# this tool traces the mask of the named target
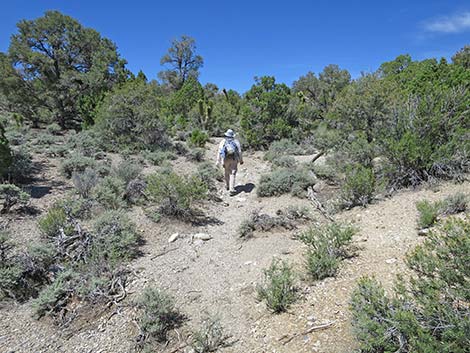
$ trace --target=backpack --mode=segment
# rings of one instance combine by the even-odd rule
[[[223,149],[225,158],[231,158],[236,159],[238,156],[238,147],[234,140],[226,140]]]

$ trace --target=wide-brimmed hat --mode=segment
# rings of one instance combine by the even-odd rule
[[[232,129],[228,129],[225,133],[224,136],[226,137],[233,138],[235,135],[234,131]]]

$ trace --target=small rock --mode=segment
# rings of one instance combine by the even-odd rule
[[[240,197],[236,199],[238,202],[246,202],[247,199],[242,197]]]
[[[179,233],[175,233],[171,235],[168,240],[168,243],[171,243],[177,240],[179,236]]]
[[[206,241],[212,239],[212,236],[206,233],[197,233],[193,235],[193,238],[196,239]]]
[[[311,315],[307,317],[307,320],[310,322],[314,322],[315,320],[315,316]]]
[[[430,230],[429,228],[422,228],[424,229],[421,229],[418,231],[418,235],[423,236],[425,236],[429,234]]]
[[[387,259],[385,262],[388,264],[392,264],[396,262],[398,260],[394,258],[390,258],[392,259]]]
[[[254,262],[252,261],[247,261],[243,264],[246,265],[250,265]]]

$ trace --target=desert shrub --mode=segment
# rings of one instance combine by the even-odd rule
[[[100,137],[95,131],[91,130],[84,130],[76,134],[69,135],[66,145],[69,151],[72,150],[76,154],[77,154],[92,158],[96,158],[97,154],[101,154],[103,145]]]
[[[221,170],[215,167],[212,163],[208,162],[204,162],[198,165],[196,174],[199,179],[204,183],[209,190],[213,191],[217,189],[216,186],[215,181],[219,181],[219,182],[224,180],[224,176]]]
[[[60,135],[62,131],[62,128],[56,123],[52,123],[47,126],[47,131],[51,134],[56,135]]]
[[[188,148],[181,142],[175,142],[173,148],[177,155],[183,156],[187,154],[188,152]]]
[[[141,179],[136,179],[129,181],[129,182],[126,187],[124,197],[125,201],[129,203],[130,204],[138,204],[142,199],[146,199],[146,195],[145,193],[147,185],[145,181]]]
[[[281,212],[276,216],[273,217],[266,214],[260,214],[259,211],[253,211],[249,218],[243,221],[239,227],[238,231],[240,238],[250,238],[253,234],[254,231],[268,232],[270,230],[278,228],[291,230],[296,228],[296,224],[294,221],[295,219],[290,217],[286,215]]]
[[[61,167],[61,171],[67,178],[71,178],[72,174],[75,172],[84,172],[87,168],[96,169],[97,165],[96,161],[92,158],[79,154],[75,153],[66,158],[62,162]]]
[[[468,196],[463,193],[456,193],[445,198],[442,202],[441,206],[440,213],[444,215],[450,215],[455,214],[466,211],[468,206]]]
[[[45,246],[31,246],[28,253],[21,253],[16,251],[9,235],[4,231],[0,231],[0,299],[9,298],[22,302],[37,294],[40,285],[46,281],[49,268],[53,261],[55,253],[51,247]]]
[[[19,182],[20,183],[29,180],[33,171],[33,164],[31,154],[27,150],[23,148],[12,150],[12,159],[10,167],[8,169],[8,173],[9,179],[15,182]]]
[[[345,180],[341,188],[341,199],[344,206],[348,208],[356,206],[365,206],[373,200],[376,187],[376,178],[371,168],[360,165],[348,167],[346,173]]]
[[[143,170],[143,166],[139,163],[132,159],[125,159],[120,162],[117,166],[112,169],[112,175],[120,179],[127,185],[130,181],[138,178]]]
[[[203,148],[208,141],[209,137],[206,132],[202,131],[198,129],[194,129],[189,136],[188,144],[190,145],[190,146]]]
[[[0,213],[5,214],[3,213],[8,213],[15,207],[25,207],[28,203],[30,199],[30,195],[23,191],[17,186],[13,184],[0,184],[0,199],[2,206]]]
[[[368,278],[361,278],[351,298],[351,306],[353,329],[357,339],[359,340],[361,352],[391,352],[400,351],[405,353],[418,352],[431,352],[460,353],[467,352],[469,344],[468,330],[470,326],[468,280],[470,273],[468,258],[470,251],[470,224],[468,220],[449,219],[437,230],[431,232],[425,242],[407,255],[407,265],[413,271],[408,279],[401,278],[390,296],[385,295],[383,287],[378,281]]]
[[[72,181],[75,188],[79,195],[83,198],[88,199],[92,190],[96,185],[98,183],[99,177],[98,173],[94,169],[90,168],[86,168],[83,172],[72,172]]]
[[[193,148],[192,150],[191,148],[186,156],[186,157],[188,160],[196,162],[201,162],[204,160],[205,156],[205,150],[201,148]]]
[[[290,156],[284,156],[286,155],[282,156],[279,156],[275,158],[272,159],[272,162],[273,166],[278,167],[289,169],[291,168],[295,168],[297,165],[297,163],[294,157]]]
[[[203,320],[203,324],[200,330],[194,332],[191,346],[196,353],[204,353],[215,352],[219,349],[227,345],[227,341],[228,337],[224,334],[224,330],[218,319],[209,317]]]
[[[203,200],[207,194],[207,186],[197,177],[193,176],[189,177],[181,176],[173,172],[163,173],[151,174],[147,179],[147,193],[149,198],[159,204],[161,213],[168,216],[173,216],[182,219],[188,219],[192,216],[191,208],[196,201]]]
[[[437,220],[441,206],[440,202],[433,203],[426,200],[416,202],[416,207],[419,213],[418,224],[418,228],[427,228],[433,225]]]
[[[306,267],[309,274],[314,280],[320,280],[329,277],[335,276],[338,270],[341,260],[348,256],[347,247],[351,241],[353,236],[357,231],[354,227],[346,224],[334,223],[311,228],[299,236],[300,238],[308,247],[306,255]]]
[[[151,341],[164,342],[167,340],[167,335],[168,331],[180,325],[183,316],[177,311],[173,300],[168,294],[161,290],[151,287],[146,287],[143,292],[136,302],[136,306],[141,310],[141,315],[138,322],[141,332],[138,341],[142,346],[153,343]]]
[[[269,174],[262,175],[257,192],[259,196],[263,197],[276,196],[291,192],[295,196],[305,196],[307,188],[314,185],[316,181],[315,176],[310,171],[305,168],[293,168],[295,169],[279,168],[281,169],[276,169]]]
[[[174,154],[170,151],[161,150],[158,150],[154,151],[146,151],[144,154],[145,159],[152,163],[153,165],[160,166],[166,161],[170,160],[174,160],[175,158]]]
[[[93,238],[90,250],[90,256],[113,265],[133,258],[137,255],[138,245],[140,239],[135,228],[135,224],[121,211],[107,211],[95,221],[94,228]]]
[[[269,150],[265,153],[264,158],[266,160],[273,161],[273,162],[281,156],[286,155],[300,155],[304,152],[301,146],[289,139],[280,139],[282,140],[273,141],[269,147]]]
[[[121,208],[125,206],[124,196],[125,190],[125,185],[123,181],[115,177],[107,176],[101,180],[99,184],[93,189],[96,200],[106,208],[117,209]]]
[[[59,205],[55,205],[49,209],[46,215],[45,215],[39,219],[38,224],[39,228],[43,235],[50,237],[56,237],[60,232],[62,228],[65,234],[69,234],[73,231],[67,223],[67,215],[64,208]]]
[[[276,214],[279,216],[284,216],[292,220],[311,220],[312,218],[309,208],[305,206],[299,206],[289,205],[286,209],[280,210],[278,210]]]
[[[296,300],[296,292],[294,284],[294,274],[291,266],[283,261],[273,260],[269,268],[264,271],[264,280],[262,284],[257,287],[258,300],[265,300],[268,308],[274,312],[278,313],[286,311],[291,304]]]

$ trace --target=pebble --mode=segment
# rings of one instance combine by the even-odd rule
[[[392,264],[396,262],[398,260],[395,258],[390,258],[392,259],[387,259],[385,262],[388,264]]]
[[[421,229],[418,231],[418,235],[423,236],[425,236],[429,234],[430,230],[429,228],[423,228],[425,229]]]
[[[201,240],[206,241],[212,239],[212,236],[206,233],[197,233],[193,235],[193,239]]]
[[[175,233],[171,235],[168,240],[168,243],[171,243],[177,240],[179,236],[179,233]]]

